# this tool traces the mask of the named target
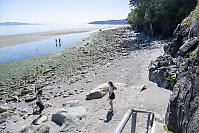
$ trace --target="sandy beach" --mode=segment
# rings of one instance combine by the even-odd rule
[[[126,112],[130,107],[141,110],[151,111],[155,113],[156,133],[163,133],[164,117],[168,104],[171,91],[159,87],[154,83],[150,82],[148,78],[148,68],[152,60],[163,54],[163,47],[167,42],[167,40],[149,40],[143,35],[125,27],[116,29],[102,31],[94,33],[88,38],[81,42],[59,52],[47,55],[29,58],[24,60],[0,64],[0,71],[4,72],[0,77],[0,86],[5,89],[0,91],[1,104],[9,108],[7,112],[2,113],[0,116],[2,120],[0,127],[1,132],[19,132],[25,129],[31,130],[34,129],[41,133],[40,129],[47,130],[51,133],[57,133],[62,130],[73,133],[81,132],[88,133],[108,133],[113,132]],[[90,90],[101,84],[107,83],[111,79],[119,88],[115,90],[116,98],[114,104],[115,113],[110,115],[109,110],[110,106],[107,100],[107,95],[100,99],[86,100],[86,96]],[[31,115],[35,106],[35,101],[27,102],[24,100],[35,95],[35,88],[38,86],[44,90],[43,101],[46,107],[43,113],[49,119],[40,125],[31,125],[32,121],[39,117],[37,115]],[[53,121],[53,117],[59,110],[68,111],[72,111],[72,115],[65,114],[67,118],[66,123],[61,126],[57,124]],[[146,116],[138,116],[137,125],[137,133],[145,131],[146,120]],[[125,128],[124,132],[130,132],[130,121]],[[141,92],[141,88],[146,85],[147,89]]]
[[[85,28],[77,29],[56,30],[54,31],[40,32],[32,33],[22,34],[12,35],[0,36],[0,48],[4,47],[13,46],[11,45],[16,45],[24,43],[46,39],[47,39],[54,36],[63,35],[69,34],[80,33],[86,32],[93,31],[101,29],[108,29],[120,27],[122,26],[118,25],[103,25],[105,26],[100,26],[100,28],[96,26],[96,27]]]

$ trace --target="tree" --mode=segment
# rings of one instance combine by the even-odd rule
[[[129,16],[127,20],[129,24],[130,24],[137,29],[146,32],[148,32],[151,26],[152,25],[154,33],[164,35],[172,35],[173,31],[174,31],[177,24],[181,23],[183,19],[187,17],[197,4],[197,0],[148,0],[130,0],[130,4],[132,8],[131,13],[129,13]]]

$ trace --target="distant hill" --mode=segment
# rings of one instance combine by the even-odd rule
[[[88,24],[108,24],[112,25],[119,24],[125,24],[126,19],[121,19],[123,20],[111,20],[101,21],[97,21],[91,22]]]
[[[2,22],[4,23],[0,23],[0,25],[35,25],[37,24],[28,23],[14,22]]]

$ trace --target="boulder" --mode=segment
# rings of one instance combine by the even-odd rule
[[[45,124],[46,125],[41,125],[38,129],[37,127],[37,132],[40,133],[49,133],[50,131],[50,127],[49,126]]]
[[[56,124],[60,126],[60,132],[73,132],[78,126],[80,119],[81,121],[84,116],[85,118],[86,113],[86,109],[84,107],[80,106],[74,106],[76,107],[60,108],[56,110],[55,111],[52,116],[52,119],[51,120],[56,123]]]
[[[0,106],[0,113],[6,112],[9,108],[10,107]]]
[[[108,85],[106,82],[105,84],[101,84],[99,85],[94,89],[89,92],[86,96],[86,100],[98,99],[101,98],[107,94],[108,90]]]
[[[6,102],[9,102],[14,101],[14,102],[18,101],[18,97],[16,96],[10,96],[12,97],[8,97],[6,100]]]
[[[37,133],[34,127],[32,126],[28,126],[26,127],[19,132],[21,133]]]
[[[5,91],[7,89],[5,88],[1,88],[0,91],[1,93],[1,91]],[[1,85],[0,84],[0,86],[1,86]]]
[[[36,127],[32,125],[28,126],[21,130],[20,133],[49,133],[50,129],[51,128],[47,125],[42,125],[38,127]]]
[[[104,96],[108,93],[108,84],[106,83],[98,85],[95,89],[94,89],[87,93],[86,98],[86,100],[98,99],[103,97]],[[116,88],[118,87],[114,86],[114,90],[118,89]]]
[[[37,98],[34,96],[29,96],[25,98],[25,102],[31,102],[35,100]]]
[[[17,96],[24,96],[28,94],[33,94],[33,90],[25,88],[22,89],[24,90],[21,90],[20,94]]]

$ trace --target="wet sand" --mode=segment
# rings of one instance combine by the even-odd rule
[[[50,38],[51,37],[59,35],[64,35],[69,34],[80,33],[92,31],[102,29],[109,29],[113,28],[120,27],[119,25],[103,25],[105,26],[97,27],[98,26],[94,27],[78,29],[74,29],[58,30],[54,31],[40,32],[34,33],[20,34],[14,35],[0,36],[0,48],[4,47],[13,46],[11,45],[16,45],[24,43],[28,43],[29,42],[41,40]]]

